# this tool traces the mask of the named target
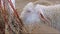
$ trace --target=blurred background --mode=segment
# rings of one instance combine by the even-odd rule
[[[22,9],[26,4],[30,2],[34,2],[39,1],[37,3],[44,5],[51,5],[60,4],[60,0],[16,0],[16,8],[18,9],[19,13],[23,10]]]

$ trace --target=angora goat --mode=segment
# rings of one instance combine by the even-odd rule
[[[51,18],[49,15],[50,15],[49,12],[47,11],[48,10],[50,9],[50,11],[53,10],[51,9],[50,8],[48,9],[48,8],[45,9],[45,6],[42,5],[40,6],[40,5],[35,5],[31,2],[26,5],[24,8],[21,14],[20,17],[22,19],[23,23],[26,28],[26,29],[28,33],[32,33],[33,31],[36,31],[34,33],[38,32],[37,33],[41,33],[44,27],[46,27],[45,29],[47,30],[43,31],[44,32],[46,33],[49,32],[47,29],[49,28],[45,26],[43,24],[46,23],[50,25],[50,20],[47,18],[47,16],[45,16],[45,13],[46,13],[46,15],[48,15],[48,17],[50,17]],[[54,12],[51,12],[51,13],[54,13]],[[50,32],[53,32],[50,30]],[[40,29],[40,27],[42,28]],[[37,30],[34,30],[37,29]],[[42,9],[42,8],[44,8]],[[46,12],[44,13],[44,12]],[[45,10],[44,10],[45,9]],[[47,10],[46,10],[47,9]],[[46,11],[45,10],[46,10]],[[53,19],[53,18],[52,18]],[[50,28],[51,29],[51,28]],[[41,30],[42,29],[42,30]],[[41,31],[40,31],[41,30]]]

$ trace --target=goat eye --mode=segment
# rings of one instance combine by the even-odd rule
[[[32,11],[27,11],[29,13]]]

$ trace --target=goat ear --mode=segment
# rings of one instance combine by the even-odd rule
[[[39,11],[38,9],[39,13],[40,19],[45,23],[49,25],[50,27],[50,23],[51,23],[49,19],[48,19],[46,16],[45,17],[43,12],[41,8]]]
[[[50,25],[50,22],[48,18],[47,20],[47,16],[46,18],[39,10],[39,15],[41,20],[45,23],[49,25]]]
[[[37,4],[35,8],[36,12],[38,12],[39,15],[41,20],[45,22],[46,23],[47,21],[47,24],[51,24],[48,22],[50,22],[48,18],[47,20],[47,17],[45,17],[42,9],[44,6],[42,8],[42,5]]]

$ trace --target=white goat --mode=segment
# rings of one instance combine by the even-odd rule
[[[60,26],[59,24],[60,20],[59,22],[60,18],[59,20],[60,16],[59,14],[60,14],[59,10],[60,12],[60,7],[59,9],[60,5],[49,6],[39,5],[40,4],[35,5],[31,2],[27,4],[24,8],[20,16],[23,22],[29,33],[31,33],[35,26],[36,28],[36,25],[40,25],[39,26],[45,22],[46,23],[47,21],[48,25],[49,25],[55,28],[56,26],[56,29],[60,30],[59,26]]]

